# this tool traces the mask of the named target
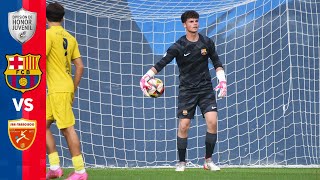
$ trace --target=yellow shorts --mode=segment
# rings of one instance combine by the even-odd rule
[[[47,95],[46,104],[46,120],[56,121],[56,124],[59,129],[62,129],[70,127],[74,125],[75,123],[75,119],[72,108],[73,95],[75,95],[72,93],[54,93]]]

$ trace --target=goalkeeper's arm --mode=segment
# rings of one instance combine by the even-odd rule
[[[147,89],[149,89],[152,87],[149,83],[148,85],[148,81],[152,78],[159,72],[179,54],[179,52],[176,43],[172,45],[171,45],[161,60],[156,63],[141,79],[140,81],[140,85],[141,89],[146,96],[149,96],[148,92],[147,94]]]
[[[80,57],[78,58],[72,60],[72,61],[75,66],[75,71],[74,78],[73,82],[74,80],[74,91],[75,93],[78,87],[83,74],[84,64],[83,66],[82,58]]]
[[[146,96],[151,96],[146,92],[148,91],[146,90],[151,88],[151,85],[147,82],[152,78],[158,73],[156,69],[153,67],[149,70],[148,70],[146,74],[142,77],[140,81],[140,85],[141,89]]]

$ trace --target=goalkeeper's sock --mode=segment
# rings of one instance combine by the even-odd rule
[[[80,155],[73,157],[72,158],[72,162],[76,173],[81,173],[79,174],[85,173],[84,163],[82,155],[80,153]]]
[[[179,162],[185,162],[186,160],[185,161],[186,157],[185,159],[186,153],[186,149],[178,149],[179,158]]]
[[[177,137],[177,143],[179,158],[179,162],[185,162],[186,156],[187,140],[187,138],[183,138]]]
[[[55,153],[52,153],[48,155],[50,167],[51,170],[58,170],[56,169],[60,168],[60,162],[59,157],[57,152],[53,152]]]
[[[211,158],[213,153],[214,149],[217,139],[217,134],[212,134],[208,132],[206,132],[205,147],[206,145],[206,153],[205,157],[206,159]]]

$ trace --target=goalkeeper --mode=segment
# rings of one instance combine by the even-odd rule
[[[60,162],[56,147],[55,141],[50,129],[51,124],[55,121],[57,126],[61,131],[65,138],[69,148],[72,159],[72,163],[75,169],[75,172],[71,173],[67,180],[88,180],[88,175],[85,170],[83,158],[80,149],[80,142],[74,128],[75,118],[72,109],[72,105],[74,97],[74,93],[79,85],[83,72],[83,64],[76,39],[64,29],[61,25],[65,12],[63,7],[58,3],[49,3],[46,8],[46,13],[48,28],[46,31],[46,58],[47,56],[46,67],[47,82],[48,92],[46,102],[46,144],[50,167],[50,168],[46,175],[46,179],[53,179],[61,177],[64,173],[60,167]],[[71,61],[75,66],[75,72],[74,79],[72,79],[71,72]]]
[[[219,83],[215,90],[220,90],[218,97],[225,97],[227,91],[225,73],[216,51],[214,42],[208,37],[198,33],[199,24],[198,20],[200,15],[195,11],[186,11],[181,16],[181,20],[186,31],[186,35],[183,36],[172,45],[168,49],[163,58],[152,67],[140,80],[140,85],[141,89],[146,96],[148,96],[147,89],[152,87],[148,83],[149,79],[159,72],[169,63],[175,58],[179,69],[179,78],[180,80],[178,102],[178,110],[177,115],[179,119],[179,124],[177,140],[177,146],[179,158],[179,162],[176,171],[184,171],[186,166],[186,153],[188,133],[190,126],[190,122],[194,117],[196,106],[199,106],[204,117],[206,119],[207,129],[205,140],[205,144],[206,152],[204,162],[204,169],[216,171],[221,169],[213,163],[212,156],[217,138],[217,106],[215,96],[212,85],[208,65],[208,58],[210,58],[216,71],[216,75],[219,80]]]

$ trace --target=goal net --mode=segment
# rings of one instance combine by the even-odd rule
[[[320,75],[319,46],[320,2],[316,0],[228,0],[224,1],[190,0],[165,0],[157,1],[135,0],[120,1],[112,0],[58,0],[66,9],[64,27],[75,36],[78,41],[85,67],[84,75],[74,101],[74,110],[76,118],[76,129],[81,141],[81,147],[87,167],[173,167],[177,161],[176,142],[178,122],[176,115],[178,88],[179,82],[177,65],[174,61],[166,66],[156,77],[162,79],[166,88],[163,96],[156,99],[144,97],[139,86],[140,79],[162,56],[170,45],[186,33],[179,18],[183,11],[193,9],[200,13],[200,33],[209,36],[216,44],[218,53],[226,71],[228,84],[228,94],[226,98],[217,100],[219,112],[218,129],[218,140],[213,157],[214,162],[221,166],[311,166],[320,164]],[[191,122],[189,133],[187,157],[188,165],[196,167],[203,165],[206,125],[198,108],[195,117]],[[59,154],[64,167],[72,166],[67,144],[60,132],[53,128],[54,135],[57,141]],[[214,68],[209,64],[210,71],[213,78],[213,85],[217,84]],[[57,1],[47,0],[47,3]]]

